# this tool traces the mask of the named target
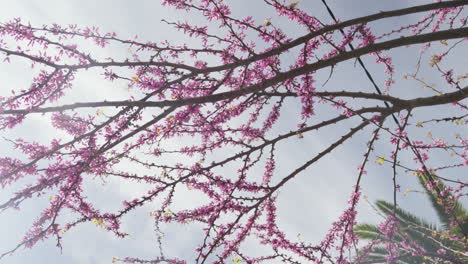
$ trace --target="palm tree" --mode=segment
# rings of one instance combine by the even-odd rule
[[[395,263],[407,264],[436,263],[468,263],[468,252],[466,232],[468,229],[468,212],[456,198],[448,191],[446,186],[439,181],[435,186],[431,185],[432,179],[438,178],[435,174],[427,175],[420,172],[417,176],[438,216],[441,226],[437,227],[436,225],[400,208],[395,208],[394,204],[383,200],[379,200],[375,203],[377,210],[387,217],[394,216],[398,223],[398,231],[393,234],[392,241],[398,244],[397,251],[398,257]],[[388,240],[379,229],[378,226],[369,224],[359,224],[354,229],[357,235],[362,239],[375,241],[379,240],[384,242]],[[385,263],[390,255],[386,247],[376,245],[367,250],[361,250],[360,254],[368,255],[364,258],[364,263]],[[402,245],[414,243],[424,250],[418,253],[424,252],[423,256],[414,256]],[[450,217],[452,214],[457,220],[457,226],[450,226]],[[448,207],[452,208],[450,213],[447,213],[443,206],[442,202],[449,203]]]

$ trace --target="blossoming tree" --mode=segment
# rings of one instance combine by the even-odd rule
[[[288,28],[271,18],[261,20],[233,15],[229,1],[213,0],[190,1],[164,0],[161,5],[187,12],[200,13],[215,28],[190,22],[165,22],[193,39],[190,44],[175,45],[166,41],[152,42],[121,38],[116,33],[101,33],[97,27],[92,28],[57,24],[36,27],[16,19],[0,25],[0,52],[4,64],[26,64],[33,67],[36,74],[28,88],[14,87],[11,93],[3,90],[0,99],[0,128],[4,131],[17,131],[29,118],[41,116],[64,135],[48,142],[30,141],[19,137],[4,139],[18,151],[0,158],[0,184],[3,189],[20,188],[0,204],[1,211],[18,208],[26,201],[47,195],[48,203],[21,241],[10,250],[3,253],[2,258],[22,247],[32,247],[42,239],[55,239],[59,248],[65,233],[86,222],[92,222],[119,237],[127,236],[121,226],[122,218],[130,212],[150,203],[155,207],[151,214],[159,231],[162,223],[187,224],[202,228],[204,236],[194,248],[195,258],[186,260],[176,256],[161,256],[148,260],[135,257],[115,258],[113,262],[136,263],[329,263],[370,262],[366,257],[373,247],[386,247],[388,262],[397,262],[401,254],[432,258],[443,263],[456,263],[465,252],[445,250],[427,252],[414,240],[398,246],[405,234],[398,234],[398,240],[391,238],[402,229],[394,211],[379,226],[383,238],[374,240],[358,251],[358,238],[353,229],[356,224],[357,207],[361,194],[360,186],[372,157],[378,154],[377,164],[388,164],[394,196],[393,208],[398,208],[397,193],[401,190],[396,178],[399,171],[408,171],[427,176],[427,188],[434,192],[438,203],[452,217],[446,221],[460,232],[449,239],[467,245],[467,218],[453,213],[455,201],[466,195],[466,179],[451,175],[451,169],[468,165],[468,139],[462,135],[466,125],[467,107],[463,101],[468,95],[466,68],[456,68],[443,62],[454,56],[466,56],[467,18],[463,9],[468,0],[442,1],[377,13],[344,21],[325,22],[301,8],[301,3],[278,0],[265,0],[264,5],[289,20],[304,33],[300,36],[289,36]],[[321,160],[361,132],[370,138],[361,150],[363,157],[356,172],[355,186],[349,186],[350,201],[319,244],[288,237],[277,222],[277,197],[286,185],[308,173]],[[91,178],[112,179],[143,184],[151,189],[146,193],[135,193],[134,199],[122,201],[122,207],[116,211],[96,207],[96,202],[84,195],[87,185],[83,182]],[[128,83],[129,95],[126,100],[74,101],[68,94],[78,89],[73,80],[89,69],[110,83]],[[347,131],[323,149],[311,151],[305,162],[286,172],[280,169],[284,164],[278,158],[292,140],[305,140],[314,133],[333,126],[349,127]],[[416,55],[417,69],[404,77],[424,85],[431,92],[409,98],[393,94],[396,67],[387,51],[398,52],[416,44],[421,51]],[[376,90],[333,89],[318,81],[318,74],[327,70],[331,80],[340,63],[356,59]],[[182,185],[185,192],[201,193],[205,201],[194,208],[171,209]],[[455,137],[423,138],[415,131],[422,126],[440,126],[460,133]],[[385,20],[411,15],[415,21],[384,32],[373,29]],[[98,50],[129,49],[133,51],[126,57],[101,58]],[[443,88],[435,87],[419,75],[422,67],[431,68],[431,78],[444,80]],[[243,247],[246,240],[252,240],[266,248],[268,253],[259,255]],[[448,153],[447,163],[441,167],[431,163],[430,156],[439,151]],[[291,118],[286,110],[300,106],[294,126],[274,125]],[[444,116],[422,119],[419,110],[434,108]],[[366,67],[375,67],[385,72],[385,80],[375,80]],[[386,155],[375,146],[380,141],[394,149]],[[361,57],[372,58],[376,65],[364,63]],[[409,155],[414,159],[409,162],[402,158]]]

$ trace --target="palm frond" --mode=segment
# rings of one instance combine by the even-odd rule
[[[393,242],[397,242],[415,243],[422,247],[427,252],[437,252],[441,247],[451,249],[455,252],[467,252],[466,244],[449,238],[445,233],[449,233],[463,238],[463,230],[468,230],[468,210],[455,198],[453,194],[447,191],[447,187],[443,183],[439,181],[436,187],[437,191],[432,191],[429,184],[430,177],[435,175],[427,175],[419,173],[418,176],[420,182],[428,195],[428,197],[433,206],[442,225],[442,229],[438,229],[436,225],[411,213],[400,208],[396,208],[392,203],[383,200],[379,200],[375,203],[377,210],[388,217],[394,214],[399,223],[398,230],[392,237]],[[360,238],[368,240],[375,240],[379,239],[382,241],[388,240],[382,233],[376,225],[366,224],[361,224],[354,227],[355,232]],[[399,257],[397,263],[404,264],[435,263],[440,263],[438,258],[413,256],[407,252],[405,248],[398,248]],[[376,246],[371,249],[366,258],[365,263],[386,263],[386,258],[389,254],[385,247],[381,246]],[[452,215],[457,217],[459,225],[455,227],[450,227],[450,215],[446,212],[444,207],[440,202],[440,192],[444,192],[444,200],[450,201],[452,208]],[[360,255],[365,252],[359,252]]]
[[[395,210],[395,217],[399,220],[400,224],[406,225],[411,225],[422,226],[429,229],[437,230],[436,226],[419,217],[415,216],[415,215],[400,208],[395,208],[393,204],[383,200],[377,200],[376,203],[377,208],[383,213],[388,216],[392,215]]]
[[[354,231],[360,238],[368,240],[373,240],[377,239],[382,235],[377,226],[369,224],[359,224],[354,227]]]
[[[384,246],[375,246],[371,248],[370,252],[365,252],[367,251],[362,250],[358,252],[358,256],[362,254],[367,254],[367,256],[362,260],[365,260],[361,263],[387,263],[387,257],[389,254],[387,250]],[[398,255],[400,256],[397,261],[396,263],[399,264],[411,264],[432,263],[432,261],[427,262],[429,261],[424,262],[422,257],[414,256],[409,255],[408,253],[402,250],[399,250]]]
[[[430,178],[434,178],[437,176],[431,172],[431,175],[429,175],[422,173],[417,174],[419,181],[426,192],[431,203],[437,214],[440,221],[443,225],[444,229],[449,228],[450,222],[450,217],[447,213],[444,208],[440,203],[439,195],[437,191],[432,190],[429,188]],[[458,200],[454,197],[452,193],[448,192],[445,196],[446,200],[452,200],[453,208],[453,212],[454,216],[458,218],[464,219],[464,225],[468,228],[468,222],[467,220],[468,212]],[[439,191],[443,191],[447,192],[447,186],[439,180],[439,182],[436,187]]]

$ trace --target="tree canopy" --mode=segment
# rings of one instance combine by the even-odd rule
[[[90,222],[122,239],[128,237],[126,226],[136,219],[127,216],[142,209],[153,221],[159,253],[148,259],[137,256],[116,256],[111,262],[141,263],[368,263],[369,248],[386,250],[384,256],[376,260],[392,263],[409,256],[415,259],[431,258],[446,264],[454,260],[450,250],[432,251],[416,239],[402,246],[401,230],[407,228],[408,220],[430,230],[434,227],[407,213],[398,205],[411,175],[419,176],[445,229],[450,231],[446,238],[461,256],[465,258],[468,232],[466,211],[460,211],[466,195],[466,173],[468,145],[466,126],[468,88],[466,66],[468,32],[466,7],[468,0],[439,1],[368,14],[350,19],[337,18],[328,2],[322,1],[322,10],[315,10],[308,1],[265,0],[256,4],[265,9],[252,16],[245,15],[239,6],[248,4],[225,0],[162,0],[160,6],[186,14],[187,20],[162,19],[165,26],[178,31],[186,37],[183,41],[147,40],[103,31],[98,27],[53,24],[40,26],[28,23],[26,17],[0,23],[0,58],[7,71],[31,66],[32,78],[24,77],[27,86],[11,86],[12,81],[5,79],[0,99],[0,126],[4,147],[11,149],[0,157],[0,185],[4,194],[0,199],[0,212],[21,208],[34,201],[42,209],[21,241],[1,253],[0,260],[24,247],[29,248],[46,239],[54,240],[60,249],[69,232]],[[340,186],[348,191],[348,204],[342,203],[342,212],[318,241],[307,241],[286,231],[279,213],[285,206],[281,198],[295,193],[288,186],[310,177],[304,196],[313,196],[314,192],[331,193]],[[373,232],[369,244],[359,240],[357,222],[361,197],[373,188],[362,188],[366,181],[372,181],[372,174],[382,175],[393,198],[391,202],[379,201],[377,205],[385,217],[382,223],[365,227]],[[190,254],[182,256],[164,254],[165,228],[170,225],[190,226],[197,235]],[[323,166],[340,167],[345,161],[329,161],[331,155],[352,148],[352,160],[361,159],[344,175],[331,175]],[[309,202],[312,210],[328,210],[334,197],[318,197]],[[125,189],[139,185],[127,200],[111,194],[116,189]],[[50,136],[39,135],[46,126],[55,130]],[[90,86],[94,94],[82,95],[83,85]],[[322,219],[307,219],[312,226]]]

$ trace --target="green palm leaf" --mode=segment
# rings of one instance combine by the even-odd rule
[[[377,209],[387,217],[394,215],[399,222],[399,230],[392,239],[395,242],[413,242],[424,248],[426,252],[433,253],[442,248],[451,249],[455,252],[468,252],[465,244],[452,239],[448,235],[454,235],[459,237],[463,237],[462,230],[468,230],[468,210],[454,197],[452,193],[448,192],[445,185],[441,182],[436,185],[437,191],[431,191],[428,185],[430,176],[422,174],[418,174],[419,180],[436,212],[438,217],[442,224],[442,229],[438,229],[436,225],[411,213],[400,208],[396,208],[392,203],[382,200],[378,200],[375,204]],[[379,239],[383,241],[386,239],[376,225],[366,224],[360,224],[355,226],[354,230],[359,237],[366,240],[374,240]],[[399,249],[400,257],[397,263],[405,264],[432,263],[447,263],[436,258],[411,256],[405,250]],[[374,247],[366,258],[365,263],[385,263],[388,253],[385,247]],[[453,208],[453,213],[457,218],[459,225],[455,227],[449,228],[450,218],[443,206],[439,201],[440,192],[444,191],[444,199],[450,200]],[[461,261],[460,264],[467,260],[465,256],[450,253],[452,257]]]
[[[397,220],[405,225],[409,225],[411,224],[425,227],[429,229],[436,229],[435,225],[427,222],[427,221],[408,212],[400,208],[396,208],[393,204],[383,200],[378,200],[377,202],[376,200],[376,205],[379,210],[387,216],[388,216],[392,215],[395,210],[395,216]]]
[[[433,178],[437,177],[433,172],[431,175],[420,173],[417,175],[421,184],[425,190],[428,195],[429,199],[433,206],[442,224],[444,229],[448,229],[451,233],[463,237],[468,231],[468,210],[455,198],[451,192],[447,191],[447,186],[440,181],[436,186],[439,192],[444,191],[445,193],[445,200],[451,201],[451,205],[453,208],[453,216],[457,218],[458,225],[454,227],[450,227],[450,217],[445,210],[443,206],[439,201],[439,195],[437,191],[431,191],[428,186],[430,176]]]

